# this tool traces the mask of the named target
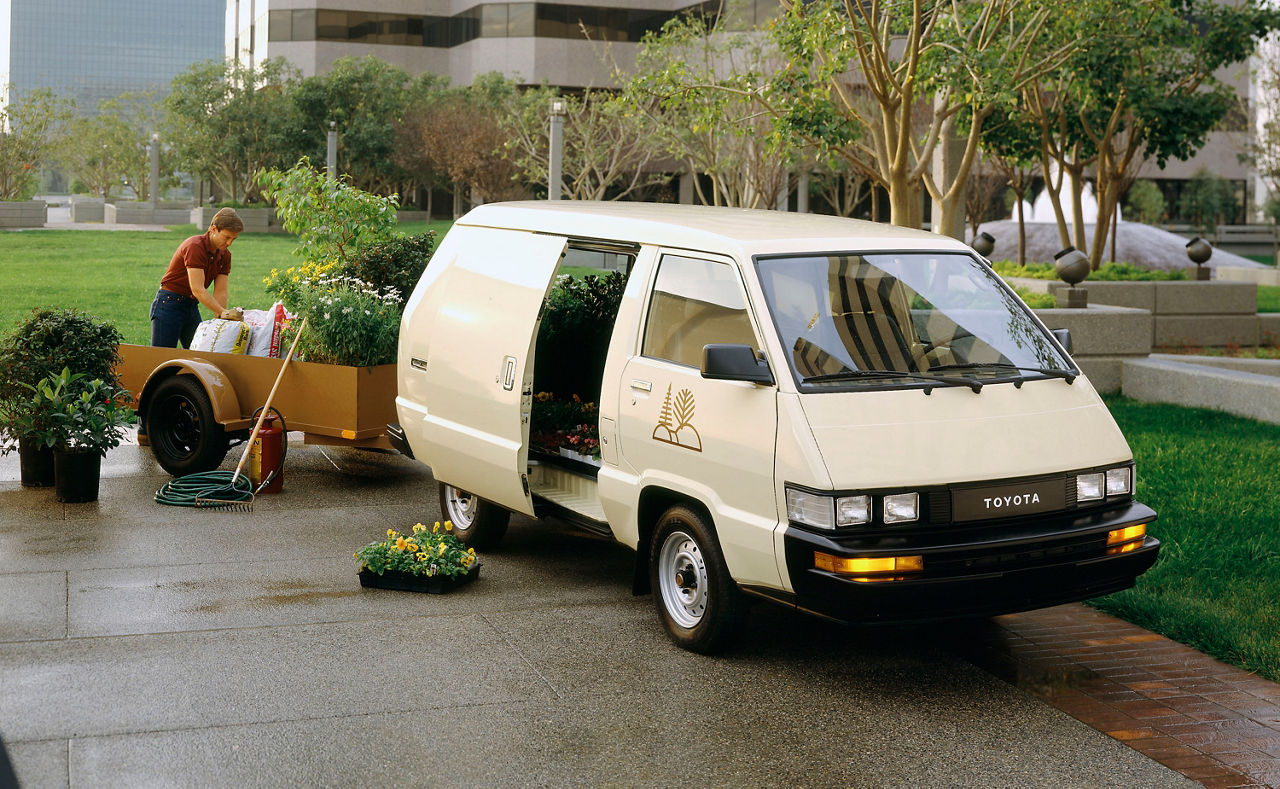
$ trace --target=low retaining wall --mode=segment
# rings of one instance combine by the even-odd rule
[[[1154,321],[1149,310],[1101,305],[1092,305],[1084,309],[1051,308],[1033,311],[1049,329],[1067,329],[1071,332],[1073,348],[1072,355],[1097,390],[1104,392],[1118,391],[1121,387],[1123,363],[1127,360],[1144,358],[1151,352]]]
[[[1280,268],[1272,267],[1254,268],[1232,267],[1219,267],[1214,270],[1214,278],[1220,281],[1248,282],[1260,285],[1280,286]]]
[[[1264,339],[1257,311],[1257,284],[1250,282],[1219,281],[1172,281],[1122,282],[1102,281],[1081,283],[1087,292],[1089,304],[1118,306],[1149,310],[1154,317],[1153,347],[1255,345]],[[1049,282],[1048,291],[1057,295],[1068,287],[1064,282]]]
[[[101,198],[89,198],[73,196],[70,201],[70,222],[104,222],[104,208],[105,200]]]
[[[1123,364],[1122,392],[1128,396],[1145,401],[1216,409],[1244,417],[1280,424],[1280,361],[1223,359],[1216,357],[1193,357],[1157,355],[1147,359],[1126,360]],[[1225,363],[1251,362],[1249,371],[1228,367]]]
[[[104,207],[104,215],[103,220],[105,225],[132,224],[166,225],[185,224],[189,222],[189,209],[176,204],[126,203],[113,204],[107,203]]]
[[[42,200],[32,200],[28,201],[0,201],[0,228],[18,228],[43,227],[47,220],[47,204]]]
[[[244,232],[257,233],[266,233],[271,229],[275,219],[273,208],[238,208],[234,209],[244,223]],[[190,209],[189,216],[189,221],[201,229],[208,229],[213,217],[219,209],[211,207],[198,207]]]

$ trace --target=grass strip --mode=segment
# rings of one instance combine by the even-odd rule
[[[1135,456],[1137,472],[1136,497],[1156,510],[1160,517],[1150,531],[1164,543],[1158,563],[1129,590],[1091,602],[1100,609],[1273,680],[1280,681],[1280,475],[1280,427],[1210,410],[1141,402],[1118,396],[1108,396],[1105,401],[1128,439]]]
[[[192,225],[170,227],[165,231],[36,230],[0,233],[0,332],[8,333],[36,307],[76,308],[115,324],[127,343],[146,344],[150,342],[149,308],[163,274],[177,246],[186,238],[203,231]],[[292,253],[296,240],[292,235],[243,233],[232,246],[233,265],[229,283],[229,299],[233,305],[252,309],[269,307],[274,299],[265,292],[262,281],[272,268],[285,268],[300,262]],[[441,235],[451,222],[405,222],[398,227],[404,234],[417,234],[433,228]],[[203,318],[213,317],[202,308]]]

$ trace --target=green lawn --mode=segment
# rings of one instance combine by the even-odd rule
[[[1149,530],[1164,543],[1158,563],[1132,589],[1094,602],[1101,609],[1271,679],[1280,681],[1280,474],[1280,427],[1208,410],[1144,403],[1121,397],[1107,397],[1107,403],[1128,440],[1136,458],[1137,498],[1156,510],[1160,518]]]
[[[1258,313],[1271,313],[1280,312],[1280,286],[1272,286],[1260,285],[1258,288]]]
[[[149,307],[165,269],[179,242],[200,231],[193,225],[171,227],[165,232],[52,230],[0,232],[0,332],[6,333],[35,307],[74,307],[115,323],[128,343],[147,344],[150,339]],[[293,265],[299,260],[292,255],[295,239],[287,235],[245,233],[232,246],[233,267],[228,291],[232,304],[248,308],[268,308],[273,300],[263,289],[262,279],[272,268]],[[400,224],[400,231],[409,234],[425,232],[429,227],[442,234],[452,223],[436,221]]]

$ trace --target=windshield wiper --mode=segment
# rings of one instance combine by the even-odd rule
[[[816,375],[803,378],[801,383],[825,382],[871,378],[878,379],[907,378],[930,381],[930,382],[971,388],[973,392],[977,393],[981,391],[984,384],[976,379],[888,370],[846,370],[840,372]],[[923,390],[926,395],[930,395],[934,386],[926,386]]]
[[[996,362],[982,363],[971,363],[939,365],[931,368],[937,370],[967,370],[989,368],[1032,372],[1063,379],[1071,385],[1078,376],[1077,372],[1052,368],[1019,366],[1008,363],[1000,363]]]

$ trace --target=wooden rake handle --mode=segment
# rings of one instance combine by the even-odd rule
[[[286,356],[278,374],[265,402],[262,407],[262,411],[254,426],[231,481],[233,485],[243,469],[252,448],[253,443],[270,411],[270,406],[290,361],[293,357],[296,346],[307,324],[307,318],[304,318]]]

